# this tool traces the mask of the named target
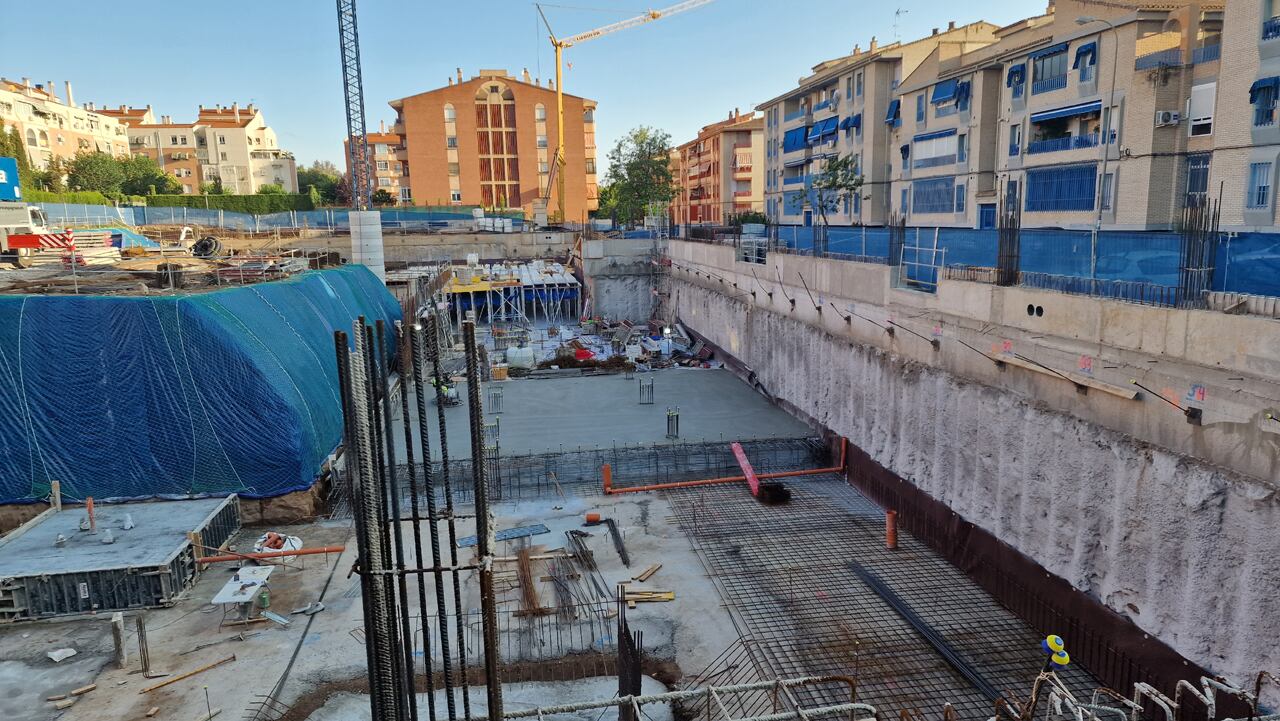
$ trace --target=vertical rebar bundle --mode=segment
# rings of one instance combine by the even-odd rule
[[[351,350],[346,333],[334,333],[344,419],[344,447],[357,540],[372,714],[381,721],[418,721],[417,692],[420,671],[427,691],[428,718],[437,721],[435,659],[441,662],[448,720],[457,721],[471,716],[460,571],[478,568],[482,591],[482,627],[490,709],[502,709],[491,567],[493,542],[484,464],[473,464],[476,486],[474,494],[480,525],[480,566],[458,564],[453,496],[450,480],[437,330],[431,318],[426,332],[419,326],[401,327],[398,342],[381,320],[371,329],[361,317],[353,330]],[[425,387],[430,360],[437,402],[445,511],[438,508]],[[395,460],[392,361],[399,357],[399,400],[407,478]],[[471,413],[473,443],[482,426],[478,379],[471,379]],[[445,622],[433,629],[425,622],[431,615],[426,576],[432,576],[436,618],[455,618],[453,639]],[[468,376],[478,375],[479,360],[474,341],[474,325],[468,324]],[[415,453],[409,394],[413,390],[419,452]],[[410,610],[410,578],[416,577],[417,609]],[[423,637],[421,670],[416,662],[418,632]],[[454,691],[461,685],[464,710],[457,711]],[[441,544],[449,543],[449,562],[445,565]],[[446,582],[453,586],[452,606],[445,593]],[[447,524],[447,539],[439,532],[441,522]],[[423,545],[424,537],[430,544],[430,560]],[[411,537],[403,525],[412,522]]]
[[[1020,259],[1020,240],[1021,204],[1019,191],[1016,187],[1006,188],[998,217],[998,236],[996,284],[1000,286],[1016,286],[1019,281]]]
[[[639,381],[639,404],[644,405],[650,405],[654,403],[654,382],[652,378],[641,378]]]
[[[666,427],[666,438],[675,439],[679,437],[679,418],[680,412],[679,407],[672,408],[668,407],[666,413],[667,426]]]
[[[1219,242],[1220,200],[1207,200],[1202,203],[1188,205],[1183,212],[1181,240],[1180,287],[1178,307],[1187,308],[1206,308],[1206,294],[1212,287]]]

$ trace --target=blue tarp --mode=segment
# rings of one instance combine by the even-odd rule
[[[75,498],[138,498],[237,493],[252,497],[274,496],[311,487],[323,460],[341,440],[342,420],[332,331],[347,330],[358,316],[392,322],[400,317],[399,305],[377,278],[361,265],[307,272],[289,279],[200,294],[160,296],[0,296],[0,503],[29,502],[47,496],[52,480],[60,480],[63,494]]]

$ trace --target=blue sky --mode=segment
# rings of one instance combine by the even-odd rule
[[[342,166],[343,107],[333,0],[220,0],[214,4],[167,0],[139,0],[115,7],[89,0],[11,3],[0,26],[0,74],[12,79],[53,80],[61,97],[63,81],[71,79],[77,102],[146,105],[183,123],[193,120],[197,104],[256,103],[300,164],[326,158]],[[988,0],[980,5],[938,0],[718,0],[707,6],[567,49],[566,91],[599,101],[597,140],[603,156],[621,134],[640,123],[670,131],[676,143],[690,139],[699,127],[783,92],[820,61],[848,53],[856,42],[865,48],[873,34],[883,43],[895,38],[895,10],[901,9],[896,32],[905,40],[929,34],[931,28],[983,19],[1001,24],[1044,11],[1046,0]],[[482,67],[553,75],[553,55],[532,3],[521,0],[358,0],[366,107],[372,128],[394,116],[386,102],[442,85],[458,66],[468,77]],[[548,3],[546,12],[559,35],[571,35],[675,2],[660,0],[648,6],[635,0],[560,0],[566,7]]]

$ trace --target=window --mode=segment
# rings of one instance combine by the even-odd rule
[[[952,102],[953,103],[944,103],[936,106],[935,115],[937,117],[945,117],[955,115],[958,111],[958,107],[956,103]]]
[[[388,153],[388,145],[384,143],[376,143],[375,146],[375,154],[384,155]]]
[[[1007,181],[1005,203],[1011,207],[1017,207],[1019,203],[1019,181],[1011,179]]]
[[[443,110],[445,123],[451,123],[456,122],[456,109],[450,104],[446,104]]]
[[[916,120],[917,124],[923,124],[926,119],[926,98],[924,94],[921,94],[916,97]]]
[[[956,187],[954,178],[938,178],[913,182],[913,196],[911,210],[913,214],[928,213],[952,213],[955,206],[956,200]]]
[[[1112,171],[1104,175],[1102,179],[1101,198],[1101,206],[1102,210],[1111,210],[1113,206],[1114,181],[1115,175]]]
[[[851,76],[846,78],[845,87],[845,93],[846,99],[853,99],[853,77]]]
[[[387,161],[376,161],[376,169],[379,171],[386,171],[389,169],[389,165]]]
[[[1067,71],[1067,47],[1063,45],[1047,54],[1042,54],[1032,60],[1032,69],[1033,75],[1032,94],[1038,94],[1048,92],[1066,87]]]
[[[399,197],[401,201],[406,203],[411,201],[412,197],[410,188],[406,187],[401,187],[399,190]]]
[[[955,185],[955,213],[964,213],[966,208],[966,197],[967,199],[966,186],[963,182]]]
[[[447,136],[446,141],[446,147],[450,149],[455,149],[458,147],[457,138],[456,136]]]
[[[1213,131],[1213,122],[1214,108],[1216,101],[1216,81],[1193,86],[1188,104],[1189,133],[1191,137],[1211,135]]]
[[[1250,170],[1247,203],[1248,208],[1264,209],[1269,207],[1270,199],[1270,193],[1273,164],[1269,162],[1251,163]]]
[[[460,203],[462,199],[461,192],[460,190],[452,190],[450,194],[450,198],[451,202],[456,203]]]
[[[218,144],[223,145],[225,145],[227,141],[225,135],[219,135],[217,136]]]
[[[1254,108],[1253,126],[1258,127],[1269,126],[1275,124],[1275,113],[1277,98],[1277,91],[1280,86],[1280,78],[1267,78],[1254,83],[1250,91],[1250,101]]]
[[[916,136],[913,142],[912,154],[914,158],[913,168],[929,168],[955,164],[957,159],[958,137],[954,130],[949,130],[924,135]]]
[[[1020,155],[1021,150],[1022,130],[1022,125],[1011,125],[1009,135],[1010,139],[1009,148],[1009,155],[1012,157]]]
[[[548,146],[547,135],[537,135],[537,148],[542,149],[546,149]]]
[[[539,174],[546,175],[549,171],[549,166],[548,162],[544,161],[540,161],[538,164],[538,170]]]
[[[392,165],[393,174],[399,176],[404,174],[403,169],[402,163],[397,161]]]
[[[221,152],[220,155],[220,160],[224,162],[228,160],[228,154],[225,152]]]
[[[192,191],[192,186],[189,184],[183,184],[182,186],[184,194],[190,194]]]
[[[1186,161],[1186,171],[1187,175],[1185,205],[1189,207],[1201,207],[1205,205],[1208,197],[1208,185],[1211,155],[1207,153],[1203,154],[1188,155]]]
[[[960,134],[957,139],[956,148],[956,161],[962,163],[967,161],[968,139],[967,134]]]
[[[584,123],[594,123],[594,109],[586,109],[584,112],[583,119]]]
[[[855,95],[860,98],[863,94],[863,72],[859,71],[855,77]]]
[[[389,187],[391,184],[391,179],[384,177],[377,178],[379,187]]]
[[[909,203],[910,193],[909,189],[905,188],[901,190],[900,207],[900,211],[903,216],[907,215],[909,207]]]
[[[26,134],[26,140],[28,145],[34,147],[38,147],[38,142],[37,137],[33,129],[27,129]]]
[[[455,162],[451,162],[447,164],[448,170],[448,175],[455,177],[459,175],[460,171],[460,167],[459,163]]]
[[[535,105],[535,122],[545,122],[547,119],[547,115],[545,106],[541,104]]]
[[[585,172],[588,174],[596,174],[596,162],[594,158],[587,158],[585,161]]]
[[[1026,208],[1027,212],[1046,211],[1085,211],[1094,210],[1098,176],[1096,164],[1080,164],[1082,165],[1049,167],[1028,170],[1026,174]]]
[[[171,137],[171,145],[177,145],[178,143],[178,136],[174,135],[172,136]]]

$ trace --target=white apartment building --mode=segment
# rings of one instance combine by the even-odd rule
[[[34,85],[28,77],[18,82],[0,78],[0,123],[8,129],[16,127],[24,142],[33,166],[43,171],[54,158],[70,160],[79,152],[102,152],[117,156],[128,155],[129,149],[125,125],[116,118],[93,110],[92,105],[80,106],[75,103],[70,82],[65,83],[65,97],[59,98],[52,82]]]

